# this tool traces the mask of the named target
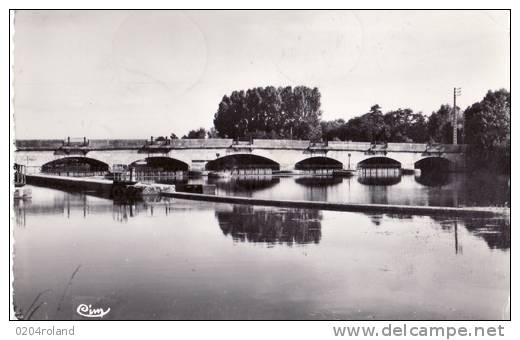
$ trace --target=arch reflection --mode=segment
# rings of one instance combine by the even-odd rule
[[[305,200],[314,201],[328,201],[331,188],[339,185],[343,182],[343,178],[328,176],[306,176],[295,178],[295,183],[304,187],[305,187],[303,195]]]
[[[306,187],[321,187],[334,186],[342,183],[343,182],[343,178],[339,177],[325,176],[318,177],[312,176],[306,176],[302,177],[295,178],[295,182]]]
[[[452,177],[450,173],[440,171],[436,172],[425,171],[420,173],[420,175],[415,174],[415,181],[423,185],[431,187],[438,187],[446,185],[452,182]]]
[[[426,157],[414,163],[414,168],[419,169],[423,172],[448,172],[453,166],[452,162],[445,158],[441,157]]]
[[[217,210],[215,213],[219,225],[224,235],[230,235],[234,241],[243,242],[263,243],[271,245],[280,244],[284,244],[290,246],[297,244],[307,244],[311,243],[318,244],[321,239],[321,225],[322,215],[320,211],[316,210],[288,209],[278,209],[274,210],[261,207],[253,206],[236,205],[229,210]]]
[[[251,196],[253,192],[271,188],[280,183],[280,178],[274,177],[270,175],[263,175],[261,176],[239,176],[223,178],[208,178],[208,184],[212,184],[216,185],[217,189],[222,190],[227,195],[233,195],[237,194]]]
[[[383,173],[366,173],[360,172],[357,177],[358,182],[361,184],[367,185],[384,186],[388,186],[397,184],[401,182],[401,176],[399,172]]]

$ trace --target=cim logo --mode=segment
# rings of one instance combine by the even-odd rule
[[[110,312],[110,308],[109,307],[106,311],[102,308],[93,308],[91,304],[87,305],[88,304],[79,304],[76,310],[77,314],[78,314],[84,317],[91,318],[102,318]]]

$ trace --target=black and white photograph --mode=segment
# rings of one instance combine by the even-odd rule
[[[11,10],[11,106],[10,219],[11,265],[10,302],[11,320],[48,321],[209,320],[446,321],[511,321],[511,10],[499,10],[273,10]]]

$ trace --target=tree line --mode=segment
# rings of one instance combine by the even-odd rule
[[[357,141],[377,143],[392,142],[438,143],[449,144],[453,142],[453,107],[447,104],[442,105],[428,116],[409,108],[393,110],[383,113],[383,109],[377,104],[372,106],[367,112],[346,121],[342,119],[327,121],[322,120],[320,89],[303,86],[291,87],[278,87],[268,86],[233,92],[223,97],[214,116],[214,126],[209,130],[201,128],[190,131],[181,138],[223,138],[244,139],[257,138],[310,140],[314,142],[323,141]],[[458,141],[469,145],[468,160],[472,166],[479,167],[492,163],[502,170],[510,168],[510,92],[504,89],[489,91],[483,99],[462,111],[457,106]],[[178,138],[173,133],[170,138]]]

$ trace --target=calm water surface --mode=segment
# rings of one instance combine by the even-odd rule
[[[77,319],[76,307],[83,303],[111,308],[105,319],[500,319],[509,317],[510,247],[510,228],[508,219],[450,219],[410,216],[397,216],[208,203],[178,200],[163,200],[121,204],[105,198],[28,186],[33,192],[32,200],[15,202],[15,222],[14,295],[16,308],[24,314],[38,295],[41,306],[32,314],[31,319]],[[307,185],[288,178],[253,193],[259,195],[276,195],[289,199],[298,192],[285,190],[284,186],[302,189],[306,199],[341,198],[364,192],[363,200],[374,201],[381,199],[378,189],[335,193],[348,186],[355,189],[356,184],[345,179],[335,186],[307,190]],[[451,202],[451,198],[426,194],[420,197],[408,195],[411,203]],[[387,202],[402,202],[406,197],[386,187]],[[235,190],[228,184],[218,190]]]
[[[442,173],[435,176],[421,176],[407,175],[383,178],[365,178],[358,176],[347,178],[319,177],[307,177],[303,176],[291,177],[242,177],[232,178],[191,180],[190,182],[216,184],[218,195],[229,195],[271,199],[278,199],[360,203],[447,206],[505,206],[510,200],[510,193],[507,177],[497,176],[490,177],[486,176],[472,177],[458,173]]]

